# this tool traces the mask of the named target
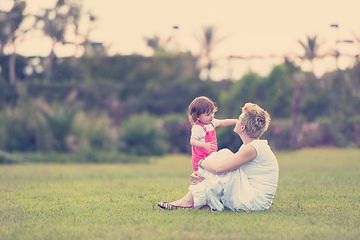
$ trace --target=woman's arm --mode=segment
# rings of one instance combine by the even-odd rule
[[[237,123],[238,119],[222,119],[224,120],[219,120],[219,125],[217,125],[221,127],[235,125]]]
[[[214,174],[220,174],[229,172],[238,168],[248,162],[257,157],[257,153],[254,147],[250,145],[245,145],[247,146],[244,146],[237,152],[233,155],[225,159],[221,162],[211,161],[206,160],[206,159],[200,162],[199,166]]]

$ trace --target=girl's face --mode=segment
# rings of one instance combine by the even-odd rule
[[[211,122],[214,118],[214,112],[207,112],[209,113],[205,113],[201,114],[198,118],[198,122],[199,121],[205,125],[207,125],[211,123]]]

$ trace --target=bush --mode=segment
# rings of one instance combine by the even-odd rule
[[[0,150],[0,164],[5,164],[18,163],[22,163],[26,161],[25,159],[17,155],[13,154],[11,154],[2,150]]]
[[[93,129],[89,129],[86,135],[89,143],[90,148],[94,150],[107,150],[111,149],[112,145],[112,141],[111,140],[108,136],[104,129],[99,129],[101,128],[95,129],[97,128],[91,128]]]
[[[283,150],[290,149],[290,145],[289,144],[290,140],[291,126],[291,121],[286,119],[284,120],[275,120],[271,122],[269,127],[268,129],[260,139],[264,139],[268,140],[269,144],[272,148],[274,150]]]
[[[92,112],[79,111],[76,116],[74,120],[74,124],[72,125],[71,136],[67,140],[67,144],[69,149],[73,149],[76,153],[78,150],[83,151],[95,150],[98,151],[108,151],[117,148],[117,135],[118,133],[117,128],[114,127],[112,121],[106,112],[93,110]]]
[[[321,119],[320,121],[308,123],[309,122],[303,122],[299,136],[299,142],[301,147],[312,147],[327,146],[332,145],[335,143],[332,139],[330,130],[331,128],[331,123],[330,119]]]
[[[14,106],[15,105],[18,98],[18,94],[16,91],[16,86],[13,86],[5,82],[5,80],[2,80],[0,74],[0,111],[4,109],[6,105]],[[0,72],[1,74],[1,70]]]
[[[86,127],[75,126],[74,129],[75,134],[76,138],[76,148],[85,149],[89,150],[106,151],[116,148],[116,144],[115,141],[112,141],[105,128],[106,127],[98,126],[97,125],[93,123]]]
[[[21,163],[25,162],[32,163],[149,163],[149,157],[141,157],[133,155],[124,154],[117,151],[81,151],[77,153],[65,153],[49,152],[45,153],[35,152],[20,153],[20,152],[13,154],[14,158],[11,158],[0,155],[0,163]],[[21,160],[16,160],[15,157],[19,159]]]
[[[120,129],[119,135],[119,139],[120,143],[119,150],[127,154],[145,156],[143,155],[148,155],[159,156],[163,155],[168,151],[169,145],[166,141],[166,135],[163,127],[163,123],[161,120],[149,115],[145,113],[141,115],[134,115],[130,118],[125,121]]]
[[[28,119],[21,119],[14,117],[8,116],[0,113],[0,148],[10,152],[15,151],[32,151],[36,150],[36,134],[35,129],[30,128],[27,123]]]
[[[164,123],[163,124],[165,131],[167,134],[166,138],[168,143],[170,144],[169,152],[172,153],[184,153],[191,154],[190,137],[191,127],[189,122],[187,118],[182,115],[170,114],[172,115],[168,115],[163,118]]]
[[[316,122],[308,122],[304,121],[301,125],[299,134],[298,135],[298,141],[300,148],[308,147],[312,147],[327,146],[336,145],[335,141],[343,140],[343,135],[334,135],[332,128],[331,120],[328,118],[318,119]],[[285,119],[281,120],[275,120],[271,122],[268,130],[264,134],[263,139],[267,139],[271,147],[276,150],[286,150],[290,149],[289,141],[290,143],[291,126],[292,124],[290,119]]]

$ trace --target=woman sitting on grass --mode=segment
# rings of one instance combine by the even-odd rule
[[[235,154],[226,149],[213,153],[208,157],[199,161],[199,171],[194,173],[191,177],[192,184],[189,188],[189,192],[181,199],[171,203],[163,202],[158,203],[159,207],[170,210],[177,209],[189,209],[193,208],[198,209],[220,211],[226,210],[237,211],[256,211],[267,210],[271,205],[277,187],[279,170],[277,160],[269,146],[267,140],[260,140],[259,138],[268,128],[270,121],[270,115],[256,104],[246,103],[235,127],[234,132],[238,134],[244,143]]]

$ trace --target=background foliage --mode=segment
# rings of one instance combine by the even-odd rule
[[[205,95],[214,100],[219,108],[216,118],[237,118],[241,111],[240,107],[247,102],[256,102],[271,114],[272,122],[264,137],[268,139],[274,149],[290,149],[291,114],[294,86],[285,65],[276,66],[268,76],[263,77],[251,72],[237,81],[224,80],[219,82],[199,80],[197,71],[186,77],[176,74],[178,66],[174,64],[172,69],[168,63],[169,59],[150,61],[145,61],[136,55],[132,61],[139,61],[132,73],[128,68],[126,80],[116,77],[125,75],[121,71],[111,78],[79,80],[64,79],[45,84],[34,78],[22,79],[14,86],[2,81],[0,123],[0,148],[8,152],[60,151],[71,152],[89,149],[100,150],[116,149],[127,154],[150,155],[161,155],[169,152],[180,153],[190,153],[189,137],[190,127],[187,118],[187,106],[197,96]],[[321,79],[304,81],[302,88],[303,96],[300,107],[300,131],[298,138],[301,147],[332,146],[347,147],[359,147],[359,103],[358,90],[358,65],[351,69],[329,73]],[[236,151],[241,141],[232,131],[232,127],[218,129],[219,146]],[[69,126],[61,130],[50,123],[58,117]],[[109,62],[94,60],[100,65],[106,66]],[[186,56],[181,61],[193,61],[191,56]],[[70,100],[76,109],[69,112]],[[124,58],[114,57],[114,61],[119,58],[119,66]],[[143,69],[142,64],[146,65],[150,73]],[[157,73],[152,73],[156,67]],[[85,59],[87,63],[91,60]]]
[[[196,96],[208,96],[220,107],[216,118],[237,118],[245,102],[255,102],[268,111],[273,119],[270,128],[264,136],[274,149],[299,149],[305,147],[332,146],[360,148],[360,63],[357,55],[353,66],[345,70],[337,69],[318,78],[311,72],[304,72],[294,59],[284,58],[284,62],[274,67],[266,77],[250,71],[240,79],[231,80],[227,79],[216,82],[211,80],[212,67],[217,65],[211,53],[224,38],[218,38],[215,27],[205,27],[197,39],[200,44],[201,55],[195,56],[188,52],[169,50],[167,44],[171,43],[171,37],[165,42],[157,36],[144,38],[145,42],[154,52],[153,56],[127,55],[107,56],[105,47],[100,43],[91,42],[88,38],[97,17],[82,11],[81,0],[59,0],[53,8],[44,10],[44,15],[22,15],[27,3],[21,0],[16,0],[12,9],[8,11],[0,10],[0,18],[7,20],[0,23],[0,148],[4,153],[2,159],[14,152],[29,153],[78,153],[81,160],[81,153],[87,152],[91,155],[95,151],[112,153],[116,152],[128,155],[162,155],[168,153],[190,153],[189,137],[190,127],[187,118],[187,107]],[[18,55],[14,52],[5,54],[3,48],[14,46],[26,33],[34,30],[41,31],[54,42],[49,57],[26,57]],[[227,147],[236,152],[242,140],[229,127],[218,129],[219,148]],[[318,49],[321,45],[317,40],[317,36],[307,36],[307,42],[299,41],[305,53],[297,58],[312,63],[314,59],[319,59]],[[86,50],[81,57],[57,57],[54,51],[55,44],[72,44],[77,48],[82,47]],[[89,22],[84,36],[79,31],[80,18]],[[69,31],[84,41],[73,42],[67,38],[65,31]],[[21,23],[32,17],[36,21],[25,29]],[[200,75],[207,75],[206,79],[199,79]],[[336,59],[342,54],[337,52]],[[233,56],[228,56],[229,63]]]

